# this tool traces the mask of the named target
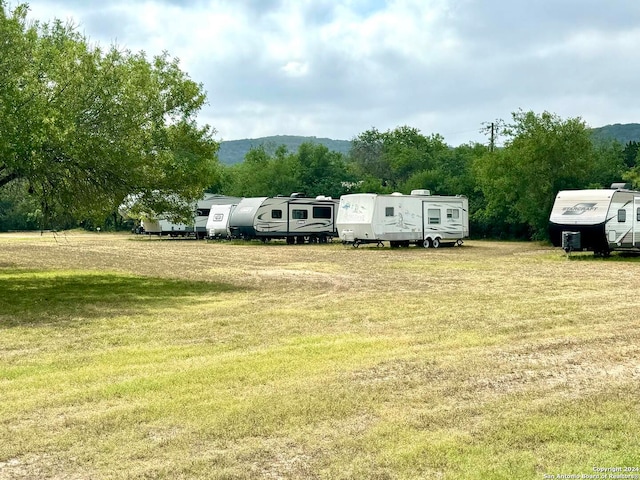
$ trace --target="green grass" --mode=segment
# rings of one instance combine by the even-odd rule
[[[592,474],[594,466],[640,466],[639,414],[640,330],[634,313],[640,280],[640,263],[622,256],[585,262],[536,244],[469,242],[465,247],[438,250],[370,248],[351,249],[338,245],[292,246],[143,240],[126,236],[72,235],[63,243],[48,238],[0,236],[0,478],[285,478],[474,479],[543,478],[544,474]]]

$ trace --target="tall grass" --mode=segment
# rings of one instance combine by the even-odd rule
[[[231,244],[78,234],[56,239],[49,236],[0,235],[0,478],[372,478],[523,479],[562,474],[592,474],[594,467],[640,467],[639,415],[640,385],[638,302],[640,263],[633,258],[596,259],[587,255],[566,257],[560,251],[527,243],[469,242],[462,248],[427,249],[349,248],[338,245]]]

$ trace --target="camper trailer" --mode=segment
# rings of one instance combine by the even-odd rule
[[[142,233],[152,235],[186,236],[193,231],[192,227],[182,223],[174,223],[166,219],[143,218],[140,223],[140,227],[138,233]]]
[[[239,200],[237,202],[229,204],[213,205],[211,207],[206,225],[206,238],[211,239],[227,239],[231,237],[231,234],[229,228],[229,224],[230,218]]]
[[[397,193],[387,195],[371,194],[350,194],[341,196],[336,223],[338,233],[342,242],[356,247],[365,243],[375,243],[380,245],[387,240],[391,247],[408,246],[412,244],[419,246],[436,248],[445,243],[461,245],[463,239],[469,236],[468,199],[463,196],[444,196],[430,195],[429,190],[413,190],[409,196]]]
[[[596,254],[606,255],[615,250],[623,250],[640,251],[640,192],[618,187],[609,189],[565,190],[557,194],[549,219],[549,231],[551,240],[554,246],[563,247],[564,251],[581,250],[592,251]]]
[[[234,209],[229,222],[229,230],[232,238],[259,239],[266,241],[273,239],[286,239],[287,243],[325,243],[330,240],[336,235],[335,224],[335,219],[338,202],[329,197],[320,196],[315,198],[307,198],[294,194],[290,197],[257,197],[243,198]]]
[[[194,206],[194,213],[193,222],[188,225],[183,223],[174,223],[165,218],[157,218],[143,219],[141,222],[141,233],[175,236],[194,236],[200,239],[207,237],[207,224],[211,208],[215,205],[222,205],[237,204],[240,199],[236,197],[230,197],[214,194],[206,194]]]
[[[226,207],[230,205],[236,205],[241,199],[237,197],[231,197],[223,195],[213,194],[206,194],[197,204],[195,211],[195,216],[194,220],[196,236],[200,239],[204,238],[208,236],[208,229],[207,225],[209,220],[211,210],[219,206]]]

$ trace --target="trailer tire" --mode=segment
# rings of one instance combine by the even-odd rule
[[[432,244],[433,248],[439,248],[441,243],[440,242],[440,238],[437,237],[433,239]]]
[[[423,241],[423,244],[422,244],[424,248],[430,248],[431,246],[431,239],[427,238]]]

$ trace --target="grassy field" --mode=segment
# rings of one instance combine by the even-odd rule
[[[533,479],[612,474],[597,468],[629,468],[615,473],[640,476],[640,259],[564,254],[539,244],[468,241],[463,248],[422,249],[352,248],[338,244],[308,245],[211,243],[77,232],[68,236],[0,234],[0,479],[40,478],[69,479],[190,478],[235,479]]]

